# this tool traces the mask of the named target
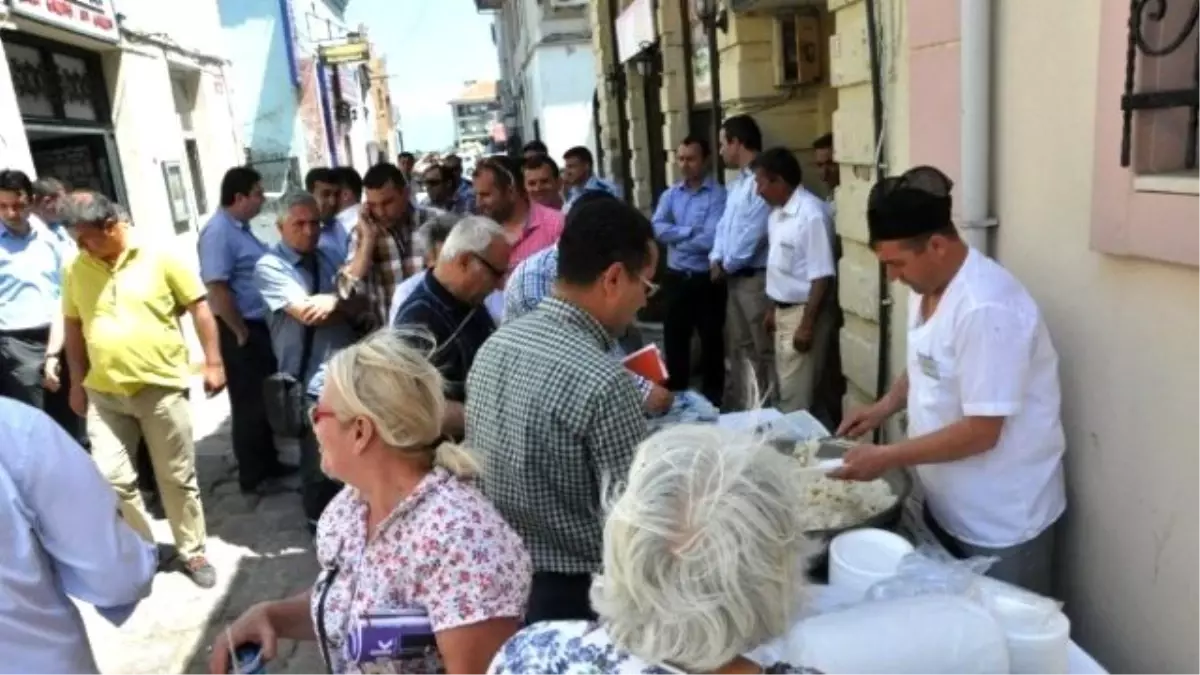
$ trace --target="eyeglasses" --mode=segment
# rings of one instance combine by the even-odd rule
[[[318,406],[313,406],[309,411],[309,415],[312,427],[316,427],[322,419],[329,418],[336,418],[336,414],[332,411],[327,409],[322,409]]]
[[[476,253],[469,254],[497,278],[502,278],[507,274],[507,270],[501,270],[496,267],[489,261],[480,254]]]
[[[427,187],[437,187],[443,184],[443,180],[425,180],[423,184]]]
[[[653,297],[660,289],[660,285],[642,276],[638,276],[645,290],[645,294],[647,298]]]

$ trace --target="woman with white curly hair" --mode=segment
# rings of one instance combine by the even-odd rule
[[[702,425],[677,425],[651,436],[639,446],[623,492],[611,506],[604,530],[602,573],[595,578],[590,601],[600,620],[548,622],[529,626],[508,641],[490,665],[490,673],[707,673],[814,672],[795,665],[755,657],[755,649],[784,636],[798,619],[805,600],[807,563],[814,549],[803,533],[804,494],[800,464],[755,435]]]

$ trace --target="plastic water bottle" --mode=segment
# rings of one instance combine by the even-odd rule
[[[261,646],[254,644],[245,644],[236,648],[235,653],[236,660],[234,664],[234,673],[245,675],[261,675],[266,673],[265,666],[261,653]]]

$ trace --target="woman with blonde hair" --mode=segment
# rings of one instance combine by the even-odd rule
[[[813,671],[767,657],[777,649],[758,649],[784,636],[800,617],[805,598],[808,560],[814,549],[803,534],[804,476],[799,463],[751,434],[702,425],[678,425],[652,435],[638,447],[623,493],[611,504],[603,534],[603,572],[595,578],[590,599],[599,621],[554,621],[531,625],[508,641],[490,665],[490,673],[796,673]]]
[[[215,640],[210,665],[213,673],[229,673],[231,652],[245,645],[258,646],[267,661],[275,655],[277,639],[317,640],[331,672],[481,673],[500,646],[519,629],[533,569],[521,541],[486,499],[467,480],[477,470],[473,459],[462,449],[443,441],[440,427],[445,405],[442,379],[435,366],[398,331],[382,330],[335,355],[329,363],[325,388],[312,414],[314,430],[321,447],[323,471],[347,485],[324,511],[317,528],[317,554],[322,570],[313,588],[287,600],[263,602],[252,607]]]

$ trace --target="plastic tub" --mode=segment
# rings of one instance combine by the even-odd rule
[[[1014,596],[1000,595],[991,600],[992,611],[1004,631],[1008,646],[1011,674],[1062,673],[1069,672],[1070,621],[1056,606],[1042,602],[1032,603]]]
[[[829,582],[832,586],[859,594],[865,593],[871,585],[894,575],[902,559],[914,550],[912,544],[897,534],[884,530],[872,528],[862,528],[841,533],[833,538],[829,550]]]

